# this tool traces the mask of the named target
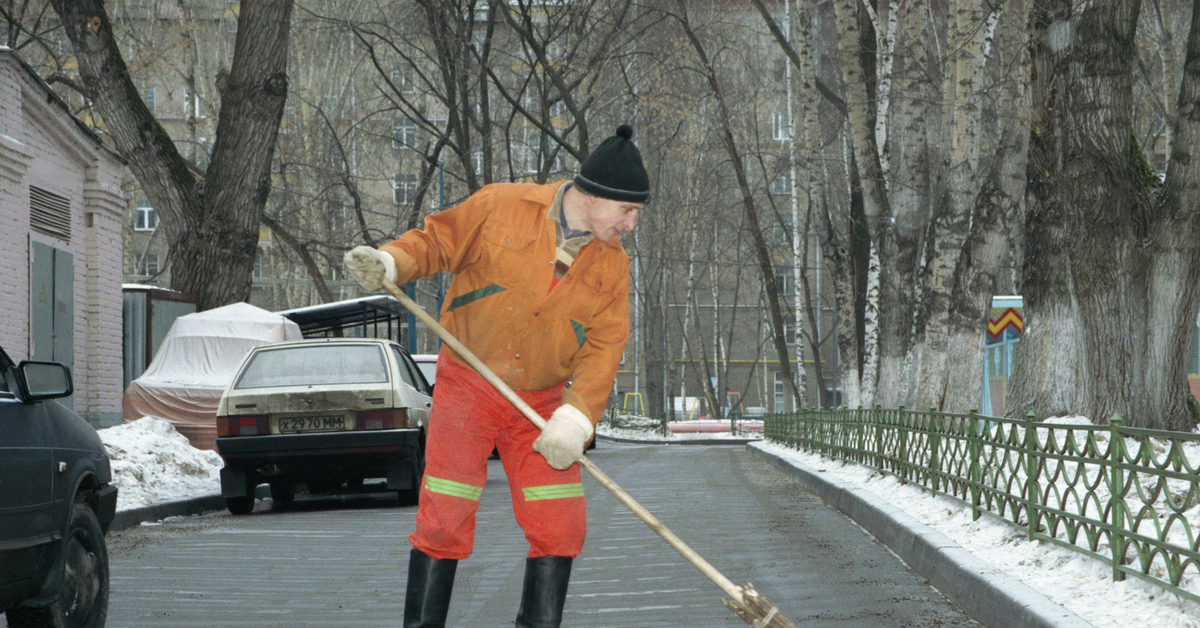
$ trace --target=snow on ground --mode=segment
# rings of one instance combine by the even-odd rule
[[[1156,586],[1131,577],[1122,582],[1114,582],[1110,565],[1052,544],[1028,541],[1023,530],[986,515],[973,522],[970,508],[945,496],[932,497],[927,490],[900,482],[894,477],[869,468],[801,451],[768,441],[756,441],[750,445],[874,495],[941,533],[983,561],[1021,581],[1098,628],[1123,628],[1134,625],[1149,628],[1200,628],[1200,604],[1185,600]],[[674,433],[662,437],[656,430],[658,422],[640,417],[619,416],[598,426],[598,433],[624,439],[679,441],[715,435]],[[1183,448],[1193,468],[1200,465],[1200,444],[1189,444]],[[1091,425],[1086,417],[1065,417],[1047,420],[1060,425]],[[1200,530],[1200,505],[1187,512],[1193,531]],[[1200,579],[1193,575],[1180,584],[1186,589],[1200,594]],[[1125,446],[1133,453],[1140,444],[1129,438]],[[1154,444],[1159,456],[1166,452],[1165,445]],[[1075,432],[1076,442],[1083,442],[1083,430]],[[1097,441],[1107,440],[1107,434],[1097,433]],[[1040,429],[1042,442],[1046,439],[1045,429]],[[1097,486],[1098,495],[1105,490]]]
[[[195,497],[220,494],[219,472],[224,463],[216,452],[197,449],[166,420],[152,417],[144,417],[135,421],[99,430],[98,434],[104,443],[110,458],[114,484],[118,486],[118,511]]]
[[[969,507],[943,496],[932,497],[927,490],[898,482],[896,478],[865,467],[790,448],[773,442],[763,441],[751,445],[765,451],[873,494],[948,537],[980,559],[1018,579],[1098,628],[1124,628],[1132,625],[1150,628],[1200,628],[1200,605],[1164,591],[1160,588],[1132,577],[1120,582],[1113,582],[1111,566],[1056,545],[1027,539],[1023,530],[985,515],[973,522]],[[1190,591],[1200,588],[1194,577],[1183,583]]]
[[[862,466],[841,462],[759,439],[762,432],[751,432],[735,437],[756,439],[753,446],[876,495],[946,536],[982,560],[1020,580],[1099,628],[1115,628],[1136,625],[1148,628],[1200,628],[1200,606],[1134,578],[1114,583],[1108,565],[1051,544],[1026,540],[1023,530],[986,516],[972,522],[969,508],[944,496],[933,497],[921,488],[902,484],[893,477]],[[165,420],[147,417],[129,423],[98,431],[110,454],[115,483],[120,488],[118,510],[219,493],[220,456],[214,452],[196,449]],[[639,417],[622,416],[602,422],[597,433],[621,439],[678,442],[697,439],[736,438],[726,433],[673,432],[663,436],[656,431],[657,422]],[[1200,529],[1200,506],[1189,512],[1194,530]],[[1198,578],[1190,576],[1182,586],[1200,593]],[[1188,460],[1200,461],[1200,446],[1188,446]],[[1063,424],[1080,423],[1077,418],[1054,420]]]

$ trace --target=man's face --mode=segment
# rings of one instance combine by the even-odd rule
[[[584,219],[587,223],[584,228],[593,233],[595,237],[603,242],[607,242],[626,231],[631,231],[635,228],[638,214],[643,205],[638,203],[611,200],[593,196],[584,195]]]

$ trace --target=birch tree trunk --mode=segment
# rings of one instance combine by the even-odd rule
[[[849,339],[840,334],[839,347],[843,349],[841,371],[845,402],[850,405],[868,405],[874,404],[879,365],[879,287],[881,266],[890,266],[890,260],[881,258],[878,243],[883,231],[890,228],[890,216],[874,132],[875,74],[874,39],[869,20],[861,14],[857,0],[835,0],[833,4],[837,22],[839,54],[843,68],[852,161],[851,194],[860,203],[862,224],[857,226],[853,200],[852,205],[849,254],[856,258],[854,273],[864,273],[850,285],[864,293],[853,295],[855,304],[860,305],[851,321],[860,329],[854,330],[853,351]],[[839,305],[840,314],[849,314],[848,303]]]
[[[1014,268],[1018,249],[1017,236],[1022,215],[1028,158],[1030,95],[1028,87],[1029,59],[1025,38],[1026,12],[1005,11],[999,24],[997,40],[1002,43],[994,55],[1015,69],[1000,88],[996,111],[1001,112],[1004,129],[988,168],[981,167],[982,186],[974,205],[971,231],[957,269],[948,313],[946,355],[955,357],[947,363],[945,393],[940,406],[945,410],[959,412],[978,407],[981,397],[984,334],[993,295],[1011,292],[1012,278],[1006,275]]]
[[[980,128],[983,87],[984,43],[992,34],[979,0],[954,0],[949,13],[947,49],[952,51],[945,64],[941,94],[944,112],[943,123],[946,131],[941,138],[949,148],[946,188],[935,201],[921,285],[923,292],[918,308],[913,345],[916,388],[909,401],[912,407],[945,409],[946,396],[954,393],[949,389],[952,369],[971,371],[968,362],[982,363],[982,330],[978,320],[970,318],[980,311],[980,304],[970,302],[954,282],[961,277],[959,266],[964,261],[963,253],[972,230],[976,199],[980,189],[979,180]],[[965,355],[948,353],[950,338],[955,334],[977,335],[976,350]],[[968,396],[978,399],[979,381],[963,381],[969,377],[956,377],[956,384],[968,386]]]
[[[818,209],[818,200],[823,197],[821,157],[817,96],[810,87],[816,83],[816,69],[814,43],[816,36],[811,6],[804,5],[797,17],[798,47],[797,81],[801,89],[797,95],[798,119],[801,123],[798,145],[793,147],[792,158],[793,164],[803,164],[798,176],[793,178],[793,196],[798,200],[793,223],[796,236],[793,241],[794,250],[797,328],[800,324],[799,320],[803,313],[809,324],[804,337],[809,346],[809,353],[813,358],[817,392],[814,407],[821,408],[825,385],[820,348],[821,329],[818,306],[822,295],[812,293],[808,277],[807,260],[815,257],[810,250],[811,234]],[[814,266],[813,273],[820,273],[819,260]],[[802,380],[802,391],[807,389],[806,383]],[[797,344],[803,342],[797,337]]]
[[[923,0],[910,0],[893,9],[895,16],[896,74],[893,98],[890,148],[892,185],[888,188],[893,219],[888,236],[881,244],[889,250],[883,257],[892,261],[890,270],[881,281],[881,325],[880,370],[877,401],[885,407],[894,407],[907,403],[914,386],[914,374],[912,370],[914,325],[920,261],[929,219],[929,191],[933,182],[930,164],[937,159],[928,130],[938,128],[939,122],[932,107],[939,93],[930,82],[936,74],[929,59],[935,59],[935,48],[925,35],[931,27],[927,18],[928,4]]]

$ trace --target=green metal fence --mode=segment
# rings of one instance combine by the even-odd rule
[[[1111,564],[1114,581],[1134,576],[1198,603],[1200,587],[1181,588],[1184,578],[1200,579],[1200,464],[1200,435],[1125,427],[1118,417],[1106,426],[987,417],[973,413],[963,414],[877,409],[806,411],[765,417],[764,437],[800,449],[870,467],[970,505],[975,519],[986,513],[1025,530],[1029,539],[1050,542]]]

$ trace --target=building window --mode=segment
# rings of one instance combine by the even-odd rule
[[[784,211],[779,214],[779,220],[772,220],[772,223],[767,232],[768,238],[777,244],[784,245],[792,243],[793,234],[793,217],[790,211]]]
[[[392,71],[391,76],[391,80],[394,88],[399,94],[412,95],[416,93],[416,85],[403,70],[397,69]]]
[[[157,254],[147,253],[139,257],[138,263],[137,274],[144,276],[151,277],[158,275],[160,271],[159,258]]]
[[[795,277],[793,270],[790,266],[777,266],[775,269],[775,280],[777,293],[781,296],[795,296]]]
[[[794,317],[788,316],[783,319],[784,335],[786,344],[791,345],[795,345],[797,341],[796,325]]]
[[[786,412],[785,402],[786,398],[784,388],[782,373],[781,371],[774,371],[774,412]]]
[[[253,279],[263,279],[263,252],[261,248],[257,250],[253,266],[252,275]]]
[[[240,2],[233,0],[226,0],[225,16],[227,27],[227,32],[230,34],[236,34],[237,28],[238,17],[240,13]]]
[[[776,141],[785,141],[791,138],[790,123],[789,118],[786,112],[777,112],[773,114],[773,136]]]
[[[397,149],[415,146],[416,140],[416,127],[415,122],[408,118],[401,118],[396,120],[393,127],[392,140],[393,149]]]
[[[787,173],[774,178],[771,182],[770,189],[770,193],[774,195],[790,196],[792,192],[790,176]]]
[[[341,200],[327,200],[327,210],[325,216],[326,226],[327,232],[334,233],[341,231],[346,225],[346,208],[344,204]]]
[[[144,100],[148,110],[153,115],[156,111],[156,96],[154,87],[146,87],[143,94]]]
[[[417,175],[409,173],[397,173],[394,177],[393,181],[394,203],[398,205],[406,205],[412,202],[416,195],[419,183]]]
[[[135,231],[154,231],[158,225],[157,215],[153,207],[145,200],[140,200],[136,209],[135,226]]]

